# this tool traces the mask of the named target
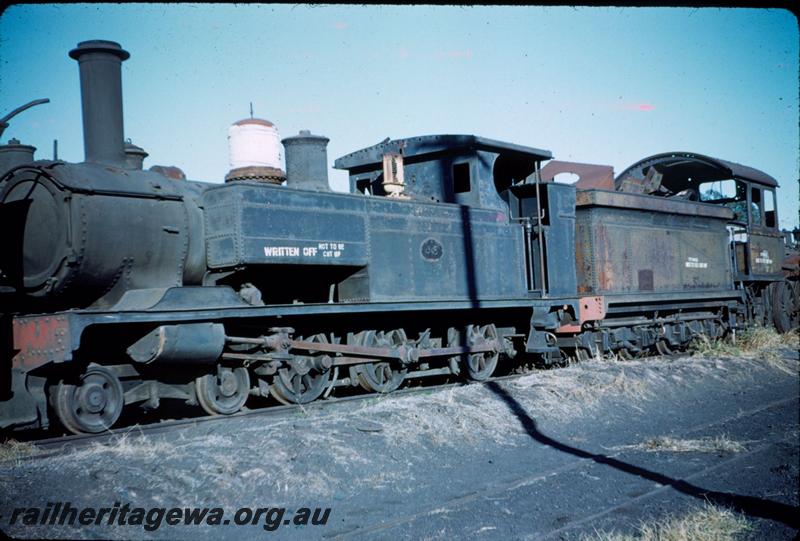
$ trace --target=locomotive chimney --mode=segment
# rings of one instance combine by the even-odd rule
[[[291,188],[320,191],[330,191],[327,173],[327,155],[326,148],[329,141],[327,137],[312,134],[307,130],[301,130],[298,135],[288,137],[282,140],[285,150],[287,186]]]
[[[116,42],[101,40],[92,40],[79,43],[77,47],[69,52],[69,56],[79,62],[81,88],[84,135],[85,161],[124,167],[126,162],[124,142],[121,76],[121,62],[129,58],[129,54]]]

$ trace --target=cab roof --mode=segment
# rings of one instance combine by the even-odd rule
[[[734,178],[752,182],[770,187],[778,187],[778,183],[775,178],[757,169],[730,161],[690,152],[679,151],[653,155],[637,162],[626,169],[616,177],[615,184],[618,188],[625,179],[643,179],[650,167],[655,167],[657,171],[663,175],[662,184],[671,188],[681,184],[689,185],[704,182]]]

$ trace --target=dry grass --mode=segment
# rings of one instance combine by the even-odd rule
[[[752,525],[746,518],[727,509],[721,508],[707,503],[704,507],[681,517],[668,517],[660,521],[641,524],[634,534],[622,534],[615,532],[597,532],[590,536],[583,537],[581,541],[735,541],[743,538],[752,530]]]
[[[245,491],[268,487],[276,494],[297,493],[312,494],[318,497],[330,498],[340,492],[344,483],[351,488],[364,487],[379,488],[392,485],[395,481],[411,474],[401,467],[389,469],[373,467],[373,459],[363,454],[339,432],[324,430],[324,426],[329,425],[328,421],[317,420],[305,429],[295,431],[291,446],[269,446],[269,441],[261,442],[260,448],[269,448],[269,460],[262,465],[240,473],[236,483]],[[258,445],[251,452],[259,452]]]
[[[771,328],[767,328],[758,326],[739,334],[737,338],[737,344],[741,350],[746,353],[753,352],[758,353],[767,350],[773,350],[787,347],[798,348],[798,337],[797,333],[789,333],[781,334]]]
[[[729,339],[713,339],[704,334],[698,336],[693,339],[689,346],[689,351],[693,356],[700,357],[737,357],[742,355],[742,350]]]
[[[401,447],[424,445],[437,447],[448,446],[478,445],[488,440],[503,445],[514,445],[519,435],[525,433],[524,428],[509,410],[508,405],[487,386],[472,385],[453,388],[431,394],[381,398],[366,404],[343,419],[351,424],[362,418],[382,427],[374,436],[388,439],[392,446]],[[642,374],[634,373],[627,367],[615,367],[606,362],[590,361],[554,371],[540,371],[500,384],[508,390],[525,410],[538,418],[556,420],[572,418],[599,408],[607,398],[623,398],[629,405],[655,396],[656,389],[666,382],[663,376],[647,368]]]
[[[732,440],[726,435],[722,435],[712,438],[690,439],[683,439],[668,437],[658,437],[649,439],[639,444],[633,445],[615,447],[614,450],[630,449],[647,451],[648,452],[670,452],[674,453],[693,452],[723,454],[732,454],[744,451],[746,449],[744,445],[738,441]]]
[[[800,330],[797,330],[781,335],[781,341],[784,346],[793,350],[796,351],[800,350]]]
[[[86,448],[80,448],[64,456],[68,460],[74,460],[98,458],[102,456],[111,457],[115,459],[140,460],[144,461],[173,459],[183,456],[180,445],[173,441],[169,442],[144,435],[133,435],[125,433],[106,443],[100,443],[94,442]]]
[[[350,420],[362,419],[374,422],[383,429],[375,435],[385,438],[394,447],[405,447],[421,445],[443,446],[478,445],[488,436],[499,443],[509,444],[521,430],[517,423],[509,423],[508,407],[485,386],[466,386],[446,390],[428,395],[385,398],[360,408]]]
[[[0,444],[0,462],[7,461],[12,461],[19,462],[20,460],[36,454],[40,452],[39,448],[32,444],[27,442],[22,442],[12,439],[8,439]]]
[[[627,403],[631,405],[654,396],[656,389],[665,382],[662,375],[652,369],[659,365],[655,363],[648,366],[640,362],[632,361],[624,367],[615,366],[605,361],[592,360],[588,362],[553,371],[540,372],[524,376],[510,383],[509,387],[516,390],[525,390],[530,389],[535,392],[520,395],[520,401],[531,407],[530,411],[552,418],[563,419],[595,409],[607,398],[625,398]]]
[[[690,353],[696,357],[721,357],[725,358],[738,357],[753,361],[757,361],[790,374],[797,374],[797,363],[787,358],[785,349],[790,349],[797,351],[800,346],[799,338],[797,333],[780,334],[773,329],[758,326],[747,330],[737,335],[735,341],[731,336],[723,339],[711,339],[704,335],[697,336],[690,345]]]

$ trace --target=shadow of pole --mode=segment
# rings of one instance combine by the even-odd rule
[[[622,471],[674,489],[681,493],[741,512],[747,515],[777,521],[794,528],[800,528],[799,509],[782,503],[759,498],[715,491],[707,490],[680,479],[674,479],[662,474],[601,454],[592,453],[560,442],[542,433],[537,427],[535,420],[530,417],[522,406],[506,391],[495,382],[490,382],[486,385],[506,404],[532,439],[559,451]],[[470,320],[477,316],[480,303],[478,296],[475,251],[470,206],[459,203],[463,242],[465,274],[471,310],[469,316]],[[458,203],[453,189],[450,163],[441,162],[441,175],[446,202]],[[469,324],[464,323],[460,337],[460,345],[465,348],[460,357],[465,370],[469,354],[466,350],[468,343],[467,329]]]
[[[800,509],[786,504],[760,498],[704,489],[683,480],[674,478],[601,454],[592,453],[560,442],[542,433],[537,427],[535,420],[531,418],[519,402],[496,382],[488,382],[487,387],[500,398],[517,418],[522,426],[533,440],[562,452],[622,471],[665,486],[669,486],[678,492],[755,517],[777,521],[796,529],[800,527]]]
[[[471,219],[471,214],[470,207],[466,205],[460,205],[460,217],[462,225],[463,242],[467,291],[472,311],[476,310],[480,307],[480,303],[478,299],[477,282],[475,263],[474,243]]]
[[[469,324],[479,326],[481,322],[473,318],[478,316],[478,311],[480,304],[478,296],[474,244],[470,207],[466,205],[461,204],[459,209],[462,227],[465,271],[465,275],[469,300],[471,309],[470,316],[470,322],[463,325],[459,334],[459,344],[462,349],[460,357],[461,364],[464,376],[469,377],[467,368],[469,360],[470,354],[467,349],[470,345],[468,336]]]
[[[452,165],[441,161],[441,177],[445,183],[443,191],[448,202],[458,203],[462,234],[465,278],[471,311],[469,315],[470,319],[477,314],[480,304],[478,297],[475,253],[470,206],[457,201],[454,190],[452,172]],[[462,349],[460,360],[462,375],[466,376],[469,357],[468,348],[468,324],[478,325],[478,321],[464,322],[459,334],[459,345]],[[472,187],[477,190],[477,185]]]

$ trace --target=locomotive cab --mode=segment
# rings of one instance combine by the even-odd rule
[[[772,281],[780,278],[781,258],[781,246],[775,196],[778,183],[773,177],[753,168],[711,157],[687,153],[671,153],[657,155],[638,162],[619,175],[615,181],[618,191],[641,193],[672,198],[684,198],[711,204],[725,206],[733,210],[733,219],[729,221],[735,278],[736,281]]]
[[[733,217],[728,223],[731,262],[737,287],[746,291],[752,308],[750,317],[764,324],[773,324],[784,333],[797,323],[797,287],[785,280],[782,270],[784,255],[783,239],[779,229],[776,202],[777,181],[762,171],[743,165],[693,153],[677,152],[656,155],[640,161],[628,168],[615,179],[617,190],[642,193],[671,198],[689,198],[704,203],[728,207],[733,213]]]
[[[531,297],[574,295],[576,288],[574,265],[575,188],[571,186],[540,182],[541,163],[552,158],[550,151],[469,135],[430,135],[396,140],[390,139],[337,159],[334,167],[349,170],[351,192],[369,196],[384,196],[390,200],[457,204],[460,216],[455,225],[461,228],[460,239],[453,246],[456,267],[473,267],[479,283],[485,282],[479,277],[499,272],[498,281],[513,285],[506,292]],[[482,248],[507,237],[510,242],[502,265],[497,265],[498,258]],[[488,221],[493,222],[494,234],[480,223],[486,210],[496,210],[495,216],[488,214]],[[525,258],[508,257],[512,253],[523,253]],[[440,217],[450,209],[436,211]],[[426,263],[420,268],[427,269],[431,264]],[[451,274],[462,274],[457,268]],[[486,279],[487,290],[491,281]]]
[[[778,234],[775,192],[773,187],[743,180],[730,178],[725,180],[701,182],[698,186],[700,201],[727,206],[734,212],[734,219],[730,222],[735,268],[739,280],[756,280],[767,274],[767,279],[774,279],[780,270],[779,246],[775,241]]]

